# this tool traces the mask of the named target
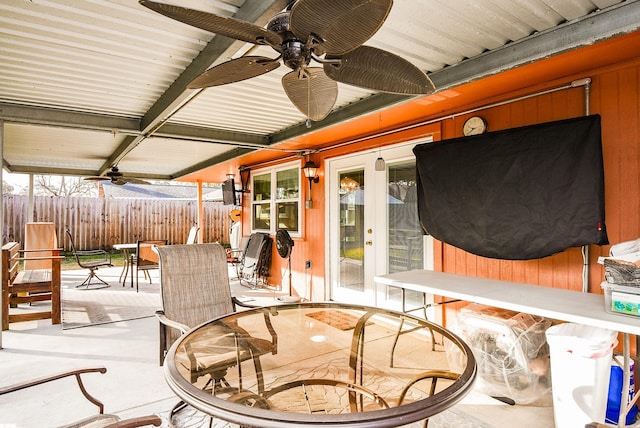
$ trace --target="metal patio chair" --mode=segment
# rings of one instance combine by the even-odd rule
[[[455,381],[460,377],[459,373],[452,372],[441,370],[429,370],[412,378],[404,387],[398,399],[397,405],[400,406],[407,396],[407,394],[412,387],[418,383],[424,381],[430,382],[429,395],[434,395],[437,388],[437,382],[441,379],[451,381]],[[427,428],[429,419],[426,419],[423,423],[423,428]]]
[[[236,305],[245,306],[231,296],[226,253],[223,247],[218,243],[161,246],[156,248],[159,257],[162,304],[163,310],[156,312],[160,323],[160,364],[163,365],[165,356],[172,343],[192,328],[220,316],[235,312]],[[219,355],[199,359],[197,346],[190,346],[189,361],[180,362],[188,372],[193,383],[201,377],[208,377],[205,388],[211,387],[214,394],[220,388],[230,388],[225,378],[227,370],[244,361],[253,361],[256,375],[258,391],[262,393],[264,389],[260,356],[269,353],[277,353],[277,335],[271,324],[269,315],[265,313],[265,322],[271,337],[266,339],[249,336],[240,326],[230,326],[229,331],[219,337],[208,338],[202,346],[210,350],[213,345],[221,350]],[[180,410],[184,403],[180,403],[173,409],[172,414]],[[243,340],[233,340],[239,336]]]
[[[72,233],[68,227],[65,230],[68,236],[73,254],[79,267],[90,270],[86,279],[80,284],[75,287],[78,288],[84,286],[88,289],[91,284],[92,279],[94,278],[104,284],[93,289],[110,287],[110,284],[99,277],[95,272],[101,267],[113,267],[111,259],[111,254],[104,250],[99,249],[93,250],[77,250],[75,244]]]
[[[158,256],[155,250],[156,247],[168,245],[168,240],[138,240],[136,254],[131,256],[132,258],[130,262],[135,269],[136,293],[139,289],[139,274],[141,270],[148,279],[150,284],[152,283],[151,277],[148,271],[150,270],[159,269],[159,263]]]
[[[82,374],[97,372],[104,374],[108,370],[103,367],[97,367],[95,368],[89,368],[77,369],[25,382],[4,387],[0,387],[0,395],[2,395],[34,387],[57,380],[73,376],[75,377],[79,388],[86,399],[98,407],[99,413],[68,425],[64,427],[83,428],[83,427],[90,428],[129,428],[147,426],[151,425],[156,426],[160,426],[162,422],[161,418],[155,415],[148,415],[140,417],[122,420],[118,415],[104,414],[104,404],[86,391],[82,378]],[[59,399],[64,400],[61,395]],[[37,400],[33,403],[37,405]]]
[[[240,284],[247,287],[254,288],[259,285],[261,280],[266,281],[265,278],[269,276],[270,271],[272,247],[272,239],[268,234],[256,232],[250,236],[243,253],[236,267]]]

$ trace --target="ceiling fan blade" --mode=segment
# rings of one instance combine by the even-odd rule
[[[391,9],[393,0],[299,0],[292,8],[290,18],[291,31],[300,39],[306,41],[312,35],[320,38],[322,50],[333,55],[342,55],[356,48],[364,43],[374,35],[385,21]]]
[[[236,82],[262,75],[279,67],[280,65],[279,61],[267,57],[259,56],[247,56],[231,60],[218,65],[208,70],[189,83],[188,88],[191,89],[203,88],[222,85]]]
[[[416,95],[433,93],[435,88],[430,78],[418,68],[408,61],[387,51],[367,46],[362,46],[340,57],[340,64],[324,63],[324,70],[327,76],[339,82],[374,90],[385,92]]]
[[[279,45],[282,41],[281,37],[276,33],[256,25],[230,17],[226,17],[206,12],[167,4],[159,3],[147,0],[139,0],[140,4],[158,13],[186,24],[208,31],[228,37],[250,43],[261,44]]]
[[[107,181],[112,179],[106,176],[90,176],[88,177],[83,177],[83,180],[90,181]]]
[[[114,184],[118,184],[119,185],[128,183],[135,184],[150,184],[149,182],[144,180],[132,177],[119,177],[113,181]]]
[[[293,104],[309,119],[313,121],[318,121],[324,119],[329,113],[335,104],[338,93],[338,87],[336,82],[326,76],[322,68],[316,67],[312,67],[305,70],[288,72],[282,79],[282,85],[287,95]]]

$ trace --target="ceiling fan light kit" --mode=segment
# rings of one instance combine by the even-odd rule
[[[165,16],[210,32],[245,42],[272,47],[278,55],[274,58],[259,56],[245,56],[216,65],[199,76],[188,85],[191,90],[233,83],[262,75],[278,68],[282,63],[293,70],[282,78],[281,82],[285,92],[292,103],[308,120],[319,121],[325,118],[334,107],[338,94],[338,82],[378,91],[410,95],[430,94],[436,89],[426,74],[408,61],[388,51],[362,45],[375,34],[384,23],[393,5],[393,0],[296,0],[283,12],[276,14],[264,28],[251,23],[202,11],[146,0],[139,0],[140,4]],[[320,63],[323,67],[310,67],[312,61]]]

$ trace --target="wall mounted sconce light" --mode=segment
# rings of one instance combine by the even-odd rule
[[[239,171],[241,182],[241,192],[244,193],[248,193],[249,191],[248,185],[249,185],[250,172],[250,168],[246,167],[244,165],[239,167]]]
[[[306,208],[313,208],[313,202],[311,197],[311,193],[312,183],[319,183],[319,177],[317,176],[318,166],[312,161],[307,158],[307,162],[304,165],[302,169],[305,176],[309,181],[309,187],[308,196],[305,204]]]

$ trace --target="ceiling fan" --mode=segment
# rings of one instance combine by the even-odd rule
[[[141,179],[130,177],[125,177],[123,173],[119,171],[118,167],[114,165],[104,176],[96,176],[84,177],[84,180],[97,181],[105,181],[110,180],[112,184],[119,185],[123,185],[127,183],[138,184],[149,184],[149,182]]]
[[[271,46],[279,55],[275,58],[260,56],[245,56],[224,62],[206,71],[191,82],[187,88],[196,89],[222,85],[237,82],[262,75],[279,67],[281,62],[293,70],[282,77],[282,85],[291,102],[310,120],[319,121],[327,116],[336,103],[339,82],[378,91],[411,95],[428,94],[434,91],[435,87],[427,75],[408,61],[388,51],[362,45],[375,34],[385,21],[392,7],[393,0],[299,0],[291,2],[285,11],[277,14],[271,19],[265,28],[240,20],[215,14],[147,0],[139,0],[140,4],[154,11],[176,20],[217,34],[253,44]],[[310,67],[312,60],[319,63],[322,67]]]

